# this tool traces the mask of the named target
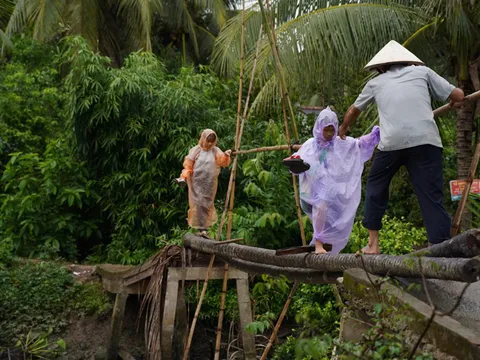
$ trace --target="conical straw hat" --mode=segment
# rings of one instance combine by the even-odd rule
[[[405,63],[419,65],[424,65],[424,63],[412,53],[400,44],[393,40],[392,40],[384,46],[370,61],[365,67],[366,70],[370,70],[380,65],[385,65],[399,63]]]

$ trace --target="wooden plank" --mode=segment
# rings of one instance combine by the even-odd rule
[[[176,279],[178,281],[182,280],[182,276],[185,276],[185,281],[200,280],[204,280],[206,276],[207,267],[187,267],[182,269],[181,267],[170,267],[168,271],[169,271],[169,277],[172,276],[172,279]],[[224,267],[213,267],[211,271],[209,279],[212,280],[216,280],[223,279],[224,273]],[[248,274],[240,270],[236,269],[232,269],[229,272],[229,279],[248,279]]]
[[[311,245],[313,246],[304,246],[292,247],[284,249],[279,249],[275,251],[275,256],[280,256],[294,254],[306,253],[315,251],[315,246]],[[332,250],[332,245],[330,244],[323,244],[324,248],[327,252]]]
[[[242,279],[236,279],[240,322],[242,345],[243,343],[244,356],[244,360],[256,360],[255,342],[254,335],[246,331],[247,325],[253,321],[251,305],[249,291],[248,278]]]
[[[123,324],[124,315],[126,303],[129,294],[121,294],[116,294],[116,298],[112,316],[111,329],[108,343],[107,352],[107,360],[117,360],[119,346]]]
[[[169,268],[167,278],[167,283],[165,297],[164,309],[162,321],[161,345],[162,349],[162,359],[168,360],[172,360],[173,339],[175,328],[175,320],[176,314],[179,283],[174,270],[172,273]]]
[[[239,242],[245,240],[242,238],[237,238],[235,239],[226,240],[222,241],[219,241],[214,244],[215,246],[227,244],[235,242]]]
[[[277,256],[281,256],[286,255],[304,253],[316,251],[314,246],[299,246],[297,247],[292,247],[284,249],[279,249],[275,251],[275,255]]]

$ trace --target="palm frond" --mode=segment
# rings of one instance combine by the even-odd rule
[[[63,2],[56,0],[39,0],[31,2],[30,13],[31,18],[30,21],[33,25],[33,36],[34,38],[42,41],[47,39],[58,30],[58,24],[65,24],[65,16],[66,8]]]
[[[98,0],[77,0],[70,5],[68,17],[70,21],[70,26],[69,33],[75,35],[80,35],[85,38],[92,47],[98,51],[99,27],[104,21],[103,13]]]
[[[193,0],[193,4],[194,8],[201,10],[205,10],[212,15],[212,19],[215,25],[220,29],[224,26],[227,20],[226,8],[225,4],[223,0]]]
[[[475,10],[471,2],[455,1],[426,0],[422,7],[423,13],[431,18],[441,18],[446,20],[441,24],[445,26],[448,39],[452,48],[461,53],[467,51],[469,47],[476,43],[479,39],[480,34],[478,30],[479,19],[475,14]]]
[[[13,48],[13,45],[10,39],[5,33],[4,31],[0,29],[0,38],[2,45],[2,53],[3,55],[4,47],[10,48]]]
[[[0,28],[3,29],[7,26],[8,22],[9,19],[15,7],[15,2],[12,0],[0,0]]]
[[[151,38],[151,33],[154,14],[160,12],[162,8],[162,2],[159,0],[121,0],[119,3],[118,11],[124,20],[129,38],[133,41],[133,45],[136,49],[143,48],[144,51],[152,51]]]
[[[286,71],[289,92],[295,94],[305,93],[305,89],[318,89],[325,84],[341,84],[348,73],[361,72],[364,65],[385,43],[392,39],[401,41],[407,38],[421,26],[420,17],[409,7],[397,5],[393,6],[382,3],[363,3],[323,8],[298,17],[279,25],[276,31],[281,61]],[[235,72],[239,51],[238,24],[240,19],[234,18],[227,25],[218,37],[214,51],[213,64],[222,74],[231,74]],[[271,66],[272,50],[265,39],[258,60],[256,77],[263,83],[267,83],[272,76],[274,70]],[[249,38],[253,38],[254,30],[259,28],[260,22],[253,8],[247,15],[247,23],[253,31],[247,32],[247,49],[246,72],[251,71],[253,52],[248,48]],[[271,89],[262,93],[262,101],[275,101],[267,95],[274,95]],[[255,108],[263,108],[255,101]]]
[[[32,0],[18,0],[8,22],[5,33],[10,37],[11,35],[20,31],[26,26],[31,12],[30,10],[32,6]]]

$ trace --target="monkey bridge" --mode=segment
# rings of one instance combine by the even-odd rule
[[[410,283],[416,279],[438,279],[469,284],[480,280],[480,230],[470,230],[443,243],[404,256],[343,254],[337,255],[315,255],[309,247],[276,251],[236,244],[238,239],[231,242],[218,242],[189,234],[184,237],[184,247],[169,246],[140,266],[102,265],[97,266],[97,273],[102,275],[104,289],[116,295],[109,345],[109,359],[116,359],[118,354],[125,354],[124,350],[118,351],[126,300],[130,294],[143,294],[151,300],[146,315],[153,319],[157,326],[146,326],[147,350],[151,349],[148,358],[157,359],[178,359],[183,355],[190,342],[188,335],[188,322],[184,297],[185,282],[203,280],[206,285],[209,280],[231,279],[236,281],[240,322],[240,336],[243,347],[243,358],[249,360],[257,359],[257,349],[255,343],[254,336],[246,331],[246,327],[252,320],[248,281],[249,274],[268,274],[275,277],[282,275],[293,281],[293,292],[299,283],[337,284],[348,278],[350,290],[356,290],[351,281],[361,281],[362,276],[358,271],[394,278]],[[480,355],[480,327],[476,333],[454,320],[441,318],[434,323],[433,337],[443,334],[439,328],[447,332],[456,327],[461,329],[455,333],[457,343],[464,343],[460,353],[466,360],[472,354]],[[427,312],[414,302],[411,306],[421,314]],[[468,316],[475,318],[480,318],[478,312]],[[221,337],[222,330],[219,325],[216,333]],[[480,292],[479,282],[473,285]],[[408,293],[398,297],[404,300]],[[226,272],[225,263],[231,266]],[[199,316],[197,312],[193,324]],[[226,291],[226,282],[222,291]]]

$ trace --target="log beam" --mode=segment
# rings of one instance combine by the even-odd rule
[[[227,263],[231,259],[236,259],[280,267],[288,267],[318,270],[325,272],[342,272],[347,269],[364,267],[369,272],[380,275],[384,275],[421,278],[422,273],[427,278],[431,278],[469,282],[476,281],[480,278],[480,259],[451,259],[427,257],[413,257],[381,255],[356,256],[352,254],[323,255],[309,254],[311,253],[280,256],[276,256],[274,250],[265,249],[235,244],[227,244],[223,246],[214,246],[214,241],[206,239],[187,233],[184,237],[184,245],[205,253],[215,254],[223,258]]]

